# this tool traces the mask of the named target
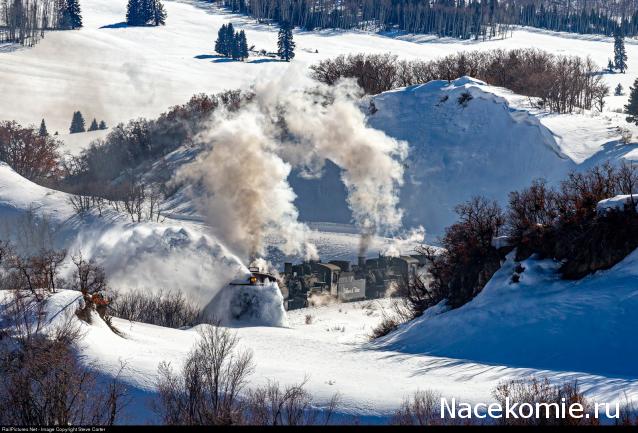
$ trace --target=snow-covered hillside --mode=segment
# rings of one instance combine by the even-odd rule
[[[296,32],[297,54],[291,65],[268,58],[252,58],[245,62],[229,62],[214,55],[213,46],[217,31],[222,24],[232,21],[236,28],[246,30],[249,45],[272,52],[276,46],[276,28],[259,24],[249,18],[218,11],[208,4],[193,0],[165,1],[168,17],[166,26],[157,28],[128,28],[123,23],[126,11],[126,0],[81,0],[84,27],[78,31],[50,32],[36,47],[2,51],[0,66],[0,95],[11,104],[0,104],[0,119],[16,120],[24,124],[38,124],[42,117],[46,118],[50,130],[62,133],[68,129],[73,111],[81,110],[85,117],[103,119],[110,125],[141,116],[154,117],[172,105],[182,103],[198,92],[211,92],[247,86],[260,76],[267,79],[286,74],[292,78],[309,65],[322,59],[346,53],[376,53],[391,52],[407,59],[434,59],[461,50],[525,47],[536,47],[557,53],[592,57],[603,68],[614,50],[611,38],[548,33],[530,29],[517,29],[506,39],[483,42],[440,39],[427,35],[383,35],[342,31]],[[627,40],[629,69],[627,73],[606,75],[606,80],[612,89],[620,82],[627,90],[638,72],[638,44]],[[610,96],[609,109],[620,108],[625,102],[626,96]]]
[[[389,35],[336,31],[296,32],[297,55],[291,64],[268,58],[252,57],[245,63],[215,57],[212,48],[217,29],[227,21],[246,31],[250,45],[272,51],[276,45],[276,29],[243,16],[230,14],[198,1],[167,1],[168,21],[164,28],[129,28],[124,24],[125,0],[82,0],[84,27],[78,31],[52,32],[37,46],[2,53],[0,92],[12,104],[0,104],[0,118],[35,124],[44,116],[50,131],[66,132],[73,111],[80,109],[86,118],[105,119],[109,125],[143,116],[154,117],[172,105],[186,102],[194,93],[248,87],[256,81],[266,81],[286,75],[288,82],[307,85],[307,68],[319,60],[347,53],[374,53],[391,52],[405,59],[432,59],[462,50],[485,50],[497,48],[535,47],[559,54],[591,56],[602,68],[613,50],[611,38],[551,33],[527,29],[515,29],[509,38],[484,42],[438,39],[431,36]],[[381,111],[370,117],[370,124],[394,137],[406,139],[413,150],[401,203],[406,210],[405,226],[424,225],[432,242],[454,219],[453,206],[478,193],[504,202],[508,192],[524,185],[533,177],[561,178],[568,169],[586,167],[608,160],[635,159],[636,145],[619,145],[619,126],[627,127],[622,115],[613,111],[623,106],[627,96],[608,96],[605,111],[566,115],[547,114],[531,107],[526,97],[472,81],[456,82],[450,89],[437,83],[394,91],[374,98]],[[301,220],[350,223],[351,215],[345,201],[345,190],[338,178],[338,170],[330,163],[321,182],[291,179]],[[612,87],[621,82],[626,91],[638,72],[638,45],[628,39],[629,71],[625,74],[605,74],[605,81]],[[61,136],[64,152],[77,154],[104,131]],[[453,102],[465,86],[477,97],[464,108]],[[452,96],[447,103],[439,102],[445,95]]]
[[[527,111],[514,108],[505,99],[494,94],[494,89],[465,76],[449,84],[445,81],[438,81],[385,93],[373,98],[376,111],[369,119],[371,125],[411,144],[411,155],[407,174],[408,181],[402,192],[402,203],[406,210],[406,223],[414,225],[424,220],[428,233],[439,234],[455,220],[453,207],[477,194],[503,201],[510,191],[527,186],[532,178],[545,177],[550,181],[561,180],[574,165],[561,151],[552,134],[536,117]],[[462,94],[470,94],[473,98],[463,105],[458,102]]]
[[[638,250],[613,267],[577,281],[562,280],[558,271],[560,262],[532,258],[519,263],[524,269],[517,284],[511,281],[518,264],[510,257],[477,297],[463,307],[443,313],[434,310],[401,328],[398,332],[383,339],[377,347],[409,354],[425,354],[463,359],[484,363],[560,371],[575,371],[627,380],[633,384],[630,389],[633,397],[638,397],[637,369],[638,347],[630,342],[635,341],[635,330],[638,325]],[[585,379],[583,385],[599,386]],[[616,391],[598,387],[598,392]]]

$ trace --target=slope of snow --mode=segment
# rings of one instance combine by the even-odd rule
[[[68,219],[73,213],[71,207],[66,202],[67,196],[63,193],[45,188],[28,181],[16,173],[5,163],[0,160],[0,215],[5,217],[9,215],[16,215],[31,209],[36,210],[41,214],[45,214],[59,222]]]
[[[132,224],[128,216],[107,209],[102,217],[92,214],[80,216],[75,214],[67,194],[41,187],[21,177],[5,164],[0,162],[0,221],[9,223],[9,227],[1,227],[14,235],[25,227],[13,227],[13,221],[31,210],[38,216],[48,218],[54,231],[54,247],[68,250],[68,258],[62,273],[72,272],[71,256],[81,254],[87,259],[95,258],[105,269],[111,285],[122,290],[135,288],[146,289],[181,289],[191,298],[202,305],[206,305],[217,291],[244,269],[239,260],[227,251],[225,247],[204,232],[201,224],[176,221],[168,219],[162,223],[145,222]],[[48,248],[52,245],[42,245]]]
[[[436,356],[446,356],[475,362],[560,371],[576,371],[616,378],[629,384],[634,398],[638,396],[638,347],[633,343],[638,322],[638,250],[613,267],[577,281],[562,281],[557,270],[561,264],[550,260],[529,259],[521,262],[523,269],[519,283],[512,283],[511,278],[517,264],[510,257],[477,297],[463,307],[436,315],[427,315],[404,326],[397,332],[383,339],[376,347],[408,354],[426,354]],[[585,382],[587,387],[596,385]]]
[[[492,402],[491,390],[501,381],[532,376],[546,377],[557,382],[576,379],[589,397],[598,402],[615,402],[638,398],[638,381],[634,363],[636,349],[630,342],[636,319],[630,315],[637,298],[635,291],[619,287],[614,281],[626,285],[622,278],[605,280],[611,284],[600,293],[581,287],[560,287],[555,283],[543,289],[552,265],[540,264],[536,270],[529,268],[529,279],[522,291],[503,286],[504,275],[497,276],[485,293],[475,300],[475,306],[423,318],[405,326],[379,343],[368,343],[368,336],[390,306],[390,300],[331,305],[288,312],[289,328],[243,327],[231,329],[240,337],[240,348],[252,351],[256,368],[249,381],[250,388],[275,380],[283,385],[297,383],[308,377],[307,389],[313,394],[318,408],[323,407],[335,392],[341,394],[342,402],[338,409],[339,419],[345,422],[378,423],[387,421],[405,397],[417,390],[433,389],[466,402]],[[125,417],[127,423],[153,422],[149,404],[156,394],[158,364],[163,361],[178,369],[197,340],[199,327],[179,330],[116,319],[112,321],[122,336],[115,335],[100,319],[89,325],[82,323],[84,334],[80,347],[81,361],[95,367],[107,378],[115,376],[125,364],[120,380],[127,385],[133,399]],[[61,291],[50,298],[47,305],[49,318],[64,316],[61,310],[74,310],[78,292]],[[635,278],[635,255],[613,270],[627,278]],[[607,338],[620,331],[624,338]],[[531,282],[531,275],[538,277],[537,286]],[[566,339],[567,332],[573,333],[575,340]],[[506,266],[503,275],[512,271]],[[505,295],[505,303],[498,300]]]

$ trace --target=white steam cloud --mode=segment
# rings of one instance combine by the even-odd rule
[[[395,237],[382,253],[384,256],[391,257],[397,257],[414,251],[416,246],[424,244],[425,238],[425,229],[421,226],[413,228],[409,231],[397,237]]]
[[[349,80],[332,87],[322,85],[293,90],[290,84],[296,81],[288,76],[281,80],[256,84],[252,100],[237,112],[217,113],[209,128],[198,138],[209,147],[197,160],[180,171],[176,179],[199,181],[206,191],[198,200],[200,207],[215,235],[238,256],[251,260],[264,255],[267,238],[274,236],[285,241],[279,248],[286,254],[304,254],[307,259],[316,257],[316,247],[307,241],[308,226],[297,221],[298,212],[294,205],[295,195],[287,180],[292,168],[298,168],[308,176],[319,176],[326,160],[330,160],[342,169],[342,180],[348,192],[347,200],[355,222],[362,232],[361,249],[364,253],[373,234],[394,232],[401,227],[402,211],[398,206],[398,191],[403,182],[404,167],[403,162],[407,156],[407,144],[367,126],[365,115],[359,107],[359,88]]]

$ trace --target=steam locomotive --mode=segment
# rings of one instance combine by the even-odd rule
[[[250,274],[244,279],[239,279],[234,281],[229,284],[232,286],[262,286],[268,283],[277,282],[277,278],[273,275],[265,272],[261,272],[260,268],[256,267],[250,267],[249,270]]]

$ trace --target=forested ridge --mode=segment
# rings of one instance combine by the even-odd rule
[[[43,37],[46,30],[65,29],[74,29],[82,27],[82,20],[79,0],[0,0],[0,42],[11,42],[31,46],[37,43],[39,39]]]
[[[618,25],[626,37],[638,34],[638,0],[607,1],[603,0],[346,0],[201,0],[206,2],[219,4],[235,12],[248,14],[260,20],[270,20],[290,23],[308,30],[323,28],[382,30],[399,30],[415,33],[433,34],[468,39],[475,39],[505,36],[511,25],[521,25],[567,32],[611,35]]]

